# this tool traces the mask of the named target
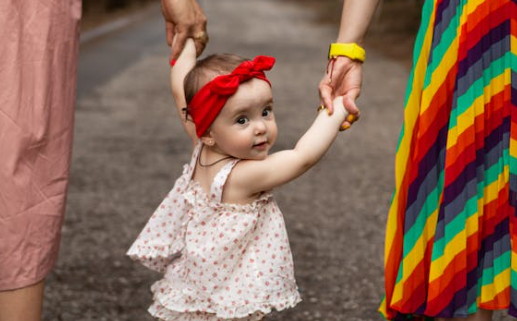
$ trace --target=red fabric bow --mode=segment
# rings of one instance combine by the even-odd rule
[[[240,84],[253,78],[257,78],[265,81],[271,85],[263,70],[270,70],[273,66],[275,62],[275,58],[268,56],[257,56],[252,60],[243,62],[238,66],[229,74],[216,77],[201,88],[194,96],[189,104],[188,111],[192,118],[196,126],[196,131],[198,138],[203,135],[213,122],[224,106],[226,102],[238,89]]]

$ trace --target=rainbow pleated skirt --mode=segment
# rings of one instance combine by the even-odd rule
[[[479,309],[507,309],[508,313],[517,317],[517,59],[517,1],[505,0],[425,0],[423,7],[421,25],[415,44],[413,67],[409,78],[404,109],[404,121],[397,149],[395,164],[395,190],[387,221],[385,252],[385,297],[379,310],[386,318],[400,320],[415,317],[462,317],[474,313]]]

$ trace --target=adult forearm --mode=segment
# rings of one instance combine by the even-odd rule
[[[340,26],[337,42],[342,43],[348,43],[353,42],[361,44],[377,7],[381,0],[344,0]]]

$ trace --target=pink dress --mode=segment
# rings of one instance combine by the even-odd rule
[[[0,291],[21,288],[38,282],[48,274],[57,257],[66,196],[72,142],[76,79],[76,66],[81,5],[80,0],[57,1],[53,0],[40,0],[34,1],[6,0],[0,2],[0,82],[1,86],[0,95]]]
[[[294,277],[292,256],[283,217],[271,193],[265,193],[252,203],[243,205],[222,203],[223,187],[228,176],[238,160],[231,161],[224,165],[214,179],[209,196],[192,177],[201,144],[194,151],[190,164],[185,166],[182,176],[177,180],[173,188],[152,216],[128,252],[129,256],[150,268],[163,272],[165,276],[151,287],[155,299],[148,312],[162,320],[259,320],[273,309],[281,310],[295,305],[301,300]]]

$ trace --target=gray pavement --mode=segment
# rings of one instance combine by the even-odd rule
[[[72,173],[59,263],[47,282],[44,320],[82,321],[87,320],[153,320],[145,313],[151,299],[148,287],[159,276],[125,257],[124,253],[181,171],[182,164],[189,159],[190,146],[175,115],[169,90],[167,57],[168,49],[164,43],[163,24],[158,8],[153,8],[122,28],[104,35],[91,38],[81,46],[75,140]],[[294,256],[296,274],[303,300],[296,308],[270,316],[267,320],[382,320],[375,310],[382,296],[382,275],[384,224],[393,185],[393,158],[402,116],[402,103],[407,70],[401,65],[386,58],[369,49],[361,102],[362,118],[351,130],[341,134],[332,149],[319,164],[303,177],[275,191],[278,202],[284,213]],[[208,16],[211,41],[205,52],[231,52],[250,57],[260,54],[274,55],[278,62],[269,75],[273,85],[277,117],[280,130],[277,149],[291,148],[313,120],[318,102],[317,85],[325,67],[328,44],[336,37],[337,29],[317,24],[313,12],[290,2],[275,0],[220,0],[201,2]]]

